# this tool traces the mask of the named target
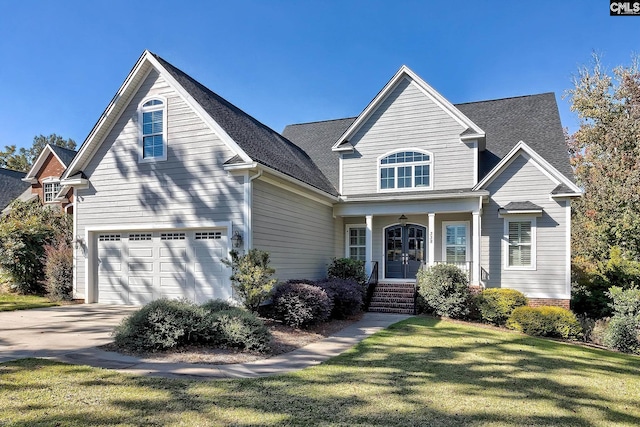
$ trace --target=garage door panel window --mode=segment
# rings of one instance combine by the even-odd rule
[[[160,238],[160,240],[185,240],[186,238],[186,233],[161,233]]]
[[[98,240],[101,241],[120,241],[121,239],[121,235],[119,234],[101,234],[103,235],[99,235]]]

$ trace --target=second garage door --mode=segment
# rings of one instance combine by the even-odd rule
[[[231,297],[229,278],[230,272],[221,261],[226,255],[228,246],[226,229],[149,232],[141,231],[121,233],[115,232],[97,234],[98,258],[98,301],[102,303],[140,305],[161,297],[174,298],[186,298],[193,301],[202,302],[214,298],[227,299]]]

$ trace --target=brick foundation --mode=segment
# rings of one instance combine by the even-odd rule
[[[549,306],[556,306],[561,307],[566,309],[570,309],[570,299],[554,299],[532,298],[528,298],[528,306],[532,307]]]

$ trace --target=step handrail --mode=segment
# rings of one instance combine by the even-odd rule
[[[378,262],[374,261],[372,264],[372,270],[366,284],[365,308],[365,310],[368,310],[376,287],[378,283]]]

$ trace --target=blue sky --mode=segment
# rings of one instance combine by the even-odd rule
[[[608,0],[542,1],[376,1],[268,1],[146,1],[64,1],[0,1],[0,148],[10,144],[30,146],[35,135],[55,133],[82,142],[145,48],[151,50],[275,130],[281,131],[286,124],[353,116],[359,113],[404,63],[453,103],[466,102],[555,91],[564,126],[575,131],[578,122],[562,93],[570,87],[579,67],[590,63],[592,51],[600,53],[606,66],[629,65],[633,53],[640,53],[640,17],[610,17]]]

